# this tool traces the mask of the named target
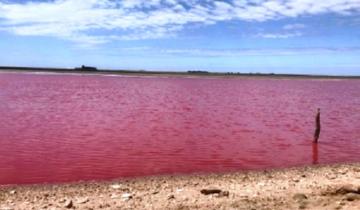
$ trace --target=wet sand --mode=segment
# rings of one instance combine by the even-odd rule
[[[328,165],[275,170],[255,171],[223,174],[175,176],[164,176],[140,178],[107,182],[90,182],[67,184],[47,185],[9,186],[0,187],[0,210],[19,209],[154,209],[360,209],[360,163],[353,164]]]

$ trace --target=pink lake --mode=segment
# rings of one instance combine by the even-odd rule
[[[100,180],[151,175],[226,172],[331,163],[360,162],[360,80],[262,79],[228,78],[138,77],[87,75],[0,73],[0,184],[20,184],[66,182],[85,180]],[[311,144],[314,130],[316,108],[321,108],[322,128],[319,145]]]

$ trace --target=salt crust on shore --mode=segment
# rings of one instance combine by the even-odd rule
[[[50,185],[0,186],[0,210],[21,209],[27,210],[36,209],[148,209],[283,209],[360,209],[360,162],[351,164],[329,165],[265,171],[258,171],[223,174],[176,176],[164,176],[140,178],[107,182],[88,182],[68,184]],[[218,192],[206,195],[200,192]]]

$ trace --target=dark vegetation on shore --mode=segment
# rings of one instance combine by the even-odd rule
[[[83,73],[106,74],[123,74],[130,75],[128,74],[141,75],[163,75],[186,76],[228,76],[265,77],[284,78],[282,77],[299,78],[316,78],[323,79],[321,78],[329,79],[333,78],[338,79],[360,79],[360,76],[352,76],[330,75],[320,75],[298,74],[286,74],[264,73],[249,73],[227,72],[211,72],[198,70],[180,71],[162,71],[140,70],[127,70],[121,69],[117,70],[101,69],[97,69],[96,67],[86,66],[82,65],[81,67],[71,68],[58,68],[36,67],[27,67],[5,66],[0,66],[0,71],[8,71],[31,72],[45,72],[68,73]]]

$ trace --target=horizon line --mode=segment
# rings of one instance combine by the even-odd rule
[[[80,72],[89,73],[129,73],[158,74],[180,74],[203,75],[215,75],[252,76],[274,76],[305,77],[327,77],[332,78],[336,77],[347,78],[360,78],[360,75],[344,75],[318,74],[310,74],[288,73],[276,73],[268,72],[270,73],[258,72],[251,72],[229,71],[224,72],[216,71],[212,71],[200,69],[178,70],[162,70],[140,69],[127,69],[103,68],[99,68],[91,66],[84,65],[79,67],[53,67],[21,66],[0,66],[0,71],[8,70],[21,71],[29,71],[34,72],[38,71],[51,72],[67,72],[82,73]]]

